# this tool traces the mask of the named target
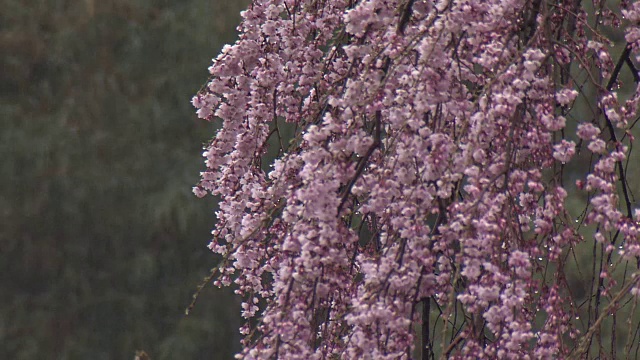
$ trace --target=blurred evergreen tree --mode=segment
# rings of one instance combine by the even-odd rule
[[[200,201],[189,192],[203,166],[198,144],[210,137],[214,126],[197,120],[188,102],[206,77],[207,62],[225,42],[233,42],[239,12],[248,1],[230,2],[219,0],[0,0],[0,128],[0,306],[0,359],[132,359],[136,349],[145,349],[153,359],[230,358],[238,345],[237,305],[229,292],[208,290],[191,316],[185,317],[183,312],[195,287],[215,261],[205,247],[210,237],[213,201]]]

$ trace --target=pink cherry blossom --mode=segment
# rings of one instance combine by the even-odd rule
[[[233,286],[242,303],[242,349],[237,359],[409,359],[415,356],[461,359],[524,359],[589,358],[598,347],[601,357],[614,357],[598,338],[609,324],[600,317],[619,311],[638,293],[636,257],[640,257],[640,212],[633,207],[626,162],[632,161],[633,124],[637,121],[640,99],[635,56],[639,55],[639,4],[621,1],[621,15],[599,0],[592,3],[571,2],[448,0],[255,0],[243,13],[237,42],[224,47],[210,68],[211,79],[192,100],[200,118],[222,124],[203,152],[206,168],[193,192],[200,198],[209,193],[220,198],[210,249],[223,258],[211,277],[217,286]],[[576,260],[587,249],[594,266],[581,267],[579,292],[567,269],[582,265]],[[628,43],[619,57],[612,41],[625,36]],[[636,78],[621,79],[624,66]],[[631,345],[635,338],[616,333]]]

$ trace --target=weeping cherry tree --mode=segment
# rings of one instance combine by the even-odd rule
[[[255,0],[243,14],[237,43],[224,47],[210,68],[211,78],[192,100],[200,118],[222,124],[204,151],[206,167],[194,191],[197,196],[213,195],[220,200],[210,249],[222,257],[209,278],[216,286],[233,286],[243,302],[243,348],[238,359],[542,359],[635,356],[640,342],[640,312],[636,308],[639,299],[640,215],[633,198],[634,144],[633,128],[638,120],[640,96],[636,55],[640,54],[640,3],[567,0]]]

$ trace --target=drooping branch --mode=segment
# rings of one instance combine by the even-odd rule
[[[606,87],[606,91],[611,91],[613,87],[619,80],[620,73],[624,64],[626,63],[630,63],[633,70],[633,64],[631,61],[630,56],[632,48],[630,44],[626,44],[625,48],[614,68]],[[633,214],[632,211],[632,206],[627,184],[627,179],[622,161],[620,159],[616,164],[625,201],[627,214],[627,218],[631,219]],[[604,115],[609,132],[614,146],[618,146],[619,142],[613,125],[606,113]],[[634,71],[634,77],[638,82],[638,76],[637,71]]]

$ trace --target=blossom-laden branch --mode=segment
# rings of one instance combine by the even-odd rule
[[[221,202],[210,248],[224,258],[211,278],[217,286],[232,285],[243,299],[243,349],[238,359],[366,359],[453,358],[548,359],[590,355],[592,351],[615,358],[616,348],[599,340],[607,325],[615,338],[615,313],[636,302],[640,291],[635,278],[626,276],[640,256],[640,211],[633,209],[633,188],[628,175],[640,99],[636,61],[640,43],[640,5],[623,2],[621,15],[597,0],[591,17],[582,1],[498,0],[255,0],[242,15],[239,41],[224,48],[210,68],[211,79],[192,101],[200,118],[223,123],[204,152],[206,169],[194,191],[198,196],[217,195]],[[609,34],[624,25],[627,45],[615,64]],[[592,244],[592,269],[580,269],[578,250]],[[588,198],[583,214],[574,214],[568,202]],[[576,287],[575,276],[590,277],[592,287]],[[625,349],[633,352],[634,337],[629,333]],[[632,80],[625,85],[624,70],[629,70]],[[578,267],[577,276],[565,269]]]

